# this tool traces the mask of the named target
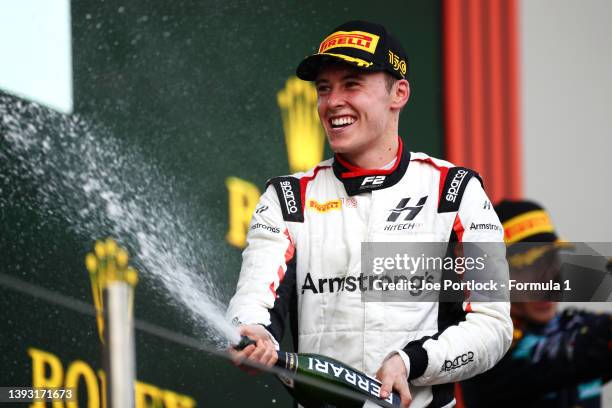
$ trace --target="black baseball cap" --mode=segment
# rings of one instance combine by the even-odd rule
[[[542,262],[547,263],[554,262],[556,249],[573,249],[573,245],[559,238],[548,214],[544,208],[536,202],[525,200],[503,200],[494,207],[504,229],[504,240],[507,246],[507,259],[512,270],[534,268],[543,268]]]
[[[400,43],[382,25],[364,21],[355,20],[347,22],[337,27],[320,43],[318,52],[305,58],[296,69],[296,73],[299,78],[308,81],[314,81],[322,65],[333,60],[340,61],[366,71],[386,71],[398,79],[406,79],[407,75],[408,65],[406,54]]]
[[[535,202],[526,200],[503,200],[494,207],[497,214],[504,229],[504,240],[507,245],[511,245],[520,242],[532,242],[551,243],[560,241],[549,216],[545,209],[539,204]]]

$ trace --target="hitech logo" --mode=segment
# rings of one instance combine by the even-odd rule
[[[426,202],[428,196],[423,196],[425,197],[421,197],[416,206],[411,207],[407,206],[411,198],[402,198],[395,208],[391,210],[391,213],[387,219],[388,222],[396,222],[400,216],[405,210],[407,213],[403,220],[406,221],[410,221],[414,219],[419,213]]]

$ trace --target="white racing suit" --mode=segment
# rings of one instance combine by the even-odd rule
[[[373,376],[389,352],[402,349],[408,357],[409,383],[413,399],[411,408],[453,406],[454,382],[471,377],[494,366],[511,346],[512,326],[507,302],[470,302],[468,298],[455,304],[439,302],[363,302],[360,289],[361,242],[503,242],[503,230],[475,172],[423,154],[404,151],[400,139],[400,148],[393,168],[386,170],[363,170],[350,165],[338,157],[323,162],[308,172],[272,179],[255,210],[249,229],[237,290],[228,307],[228,318],[236,324],[263,324],[278,340],[284,329],[283,319],[289,312],[298,352],[327,355]],[[507,278],[507,265],[503,259],[504,271]]]

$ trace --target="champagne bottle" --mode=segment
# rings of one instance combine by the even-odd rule
[[[371,401],[367,406],[378,406],[387,408],[400,407],[400,396],[393,392],[384,400],[379,397],[381,384],[379,381],[332,358],[316,354],[296,353],[278,351],[276,366],[297,374],[301,377],[306,377],[322,384],[329,384],[342,389],[352,391],[352,393],[339,394],[325,387],[317,387],[312,381],[304,382],[285,376],[279,375],[279,379],[297,401],[302,405],[308,408],[315,407],[345,407],[350,408],[364,407],[365,401]],[[256,343],[250,338],[243,336],[239,344],[234,347],[239,350]],[[351,397],[347,394],[359,394],[361,398]]]

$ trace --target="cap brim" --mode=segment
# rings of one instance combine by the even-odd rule
[[[297,77],[303,80],[310,81],[315,81],[320,70],[323,65],[331,61],[341,62],[361,70],[370,71],[381,71],[385,69],[378,66],[372,62],[370,66],[364,66],[364,61],[360,62],[355,58],[350,57],[337,54],[314,54],[305,58],[297,67],[296,72]]]

